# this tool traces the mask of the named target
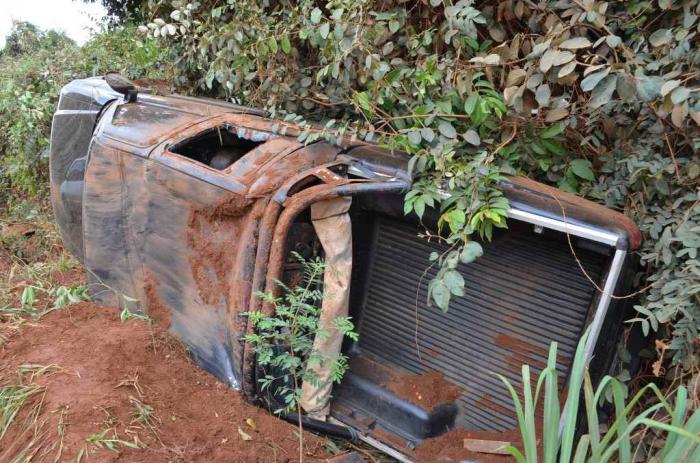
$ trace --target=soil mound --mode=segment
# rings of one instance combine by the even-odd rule
[[[2,385],[34,385],[43,389],[31,396],[0,442],[0,461],[8,461],[24,449],[35,453],[34,461],[73,461],[80,458],[90,461],[167,462],[173,461],[240,462],[298,462],[298,439],[295,427],[246,402],[239,394],[220,383],[193,363],[180,343],[165,332],[161,324],[152,325],[146,321],[133,319],[121,323],[118,309],[100,307],[86,301],[50,313],[39,321],[26,326],[0,351]],[[307,433],[305,437],[305,461],[326,461],[323,438]],[[22,430],[27,420],[34,425]]]

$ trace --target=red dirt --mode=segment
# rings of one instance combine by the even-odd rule
[[[394,374],[392,380],[386,384],[386,388],[402,399],[407,400],[419,406],[428,412],[438,405],[454,401],[462,395],[462,389],[445,379],[441,373],[436,371],[431,371],[422,375],[402,375]]]
[[[221,201],[213,207],[200,210],[197,212],[211,221],[225,219],[223,218],[237,217],[243,215],[253,202],[251,200],[237,193],[230,193],[223,197]]]
[[[500,432],[472,431],[461,429],[456,429],[438,437],[425,440],[417,447],[415,452],[411,455],[416,463],[431,463],[436,462],[455,463],[467,460],[483,463],[510,463],[515,462],[514,458],[508,455],[499,455],[474,452],[464,449],[464,439],[470,438],[511,442],[519,448],[520,435],[517,430]]]
[[[189,259],[193,275],[197,283],[200,295],[207,304],[228,304],[230,274],[234,257],[233,252],[236,248],[235,240],[240,234],[241,222],[238,218],[250,207],[251,201],[239,194],[229,193],[219,203],[212,207],[192,210],[190,214],[187,233],[187,241],[191,251]]]
[[[78,285],[83,283],[85,279],[85,271],[81,268],[75,268],[64,272],[60,271],[57,269],[52,270],[50,273],[50,278],[54,285],[59,286],[64,286],[68,287]]]
[[[170,327],[171,321],[171,309],[163,303],[158,292],[158,281],[154,274],[147,272],[145,279],[145,290],[147,306],[147,315],[158,323],[162,329],[167,331]]]
[[[21,364],[58,365],[60,371],[35,378],[35,383],[46,388],[39,420],[46,420],[40,453],[46,461],[75,459],[82,450],[90,461],[166,462],[173,461],[224,462],[298,462],[298,440],[295,427],[244,401],[242,397],[194,365],[179,342],[167,334],[160,324],[153,326],[139,320],[119,321],[119,311],[84,302],[49,314],[40,321],[26,326],[8,343],[0,354],[4,384],[17,383],[16,371]],[[108,428],[113,428],[121,440],[133,441],[134,437],[149,447],[136,450],[119,448],[119,453],[104,449],[97,449],[85,439]],[[27,414],[22,412],[0,443],[0,461],[7,461],[31,436],[19,436],[19,425]],[[151,431],[134,419],[134,398],[154,408],[155,431]],[[307,433],[305,437],[305,461],[324,461],[323,439]],[[58,446],[51,451],[50,444],[60,441],[57,431],[60,422],[65,425],[62,453],[58,454]]]

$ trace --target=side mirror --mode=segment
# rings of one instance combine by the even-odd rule
[[[136,102],[138,93],[137,87],[134,83],[120,75],[118,72],[108,72],[104,77],[104,79],[111,89],[123,95],[126,102],[131,103]]]

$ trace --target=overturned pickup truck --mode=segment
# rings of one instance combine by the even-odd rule
[[[55,215],[66,247],[85,264],[93,297],[103,304],[144,311],[164,324],[188,346],[197,364],[242,393],[252,401],[261,401],[260,372],[254,349],[242,339],[254,329],[245,313],[271,310],[259,293],[275,291],[276,280],[292,283],[299,266],[291,253],[323,255],[348,270],[335,284],[341,289],[340,303],[355,322],[360,340],[343,344],[342,349],[350,358],[350,368],[340,385],[334,388],[327,422],[306,418],[307,427],[330,432],[349,432],[401,460],[412,461],[412,449],[451,430],[506,431],[516,427],[516,416],[497,373],[517,382],[522,363],[543,369],[551,341],[559,342],[558,370],[565,379],[578,341],[588,326],[591,333],[586,351],[594,378],[609,371],[624,313],[622,302],[609,296],[626,292],[631,284],[631,254],[640,245],[640,234],[627,217],[585,200],[523,178],[511,177],[500,184],[510,203],[508,230],[498,230],[476,262],[458,267],[467,283],[464,296],[453,300],[447,314],[426,305],[427,285],[437,270],[429,268],[429,254],[444,251],[445,245],[419,237],[422,227],[435,228],[437,218],[427,213],[420,224],[417,217],[403,214],[403,198],[410,186],[406,156],[357,141],[341,149],[326,142],[300,143],[291,130],[285,135],[260,111],[220,101],[172,95],[161,96],[110,85],[101,77],[70,82],[62,91],[51,135],[51,189]],[[600,289],[581,270],[580,265]]]

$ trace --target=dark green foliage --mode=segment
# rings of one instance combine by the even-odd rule
[[[640,253],[644,269],[638,279],[639,286],[653,285],[640,296],[638,321],[645,330],[658,329],[660,338],[670,339],[670,354],[687,368],[696,363],[700,314],[700,265],[696,255],[700,246],[700,162],[697,158],[699,113],[698,1],[637,1],[606,2],[591,0],[528,2],[519,0],[474,2],[469,0],[373,1],[202,1],[159,0],[152,4],[149,22],[140,29],[168,44],[175,62],[177,83],[190,91],[229,97],[250,105],[269,108],[272,114],[303,125],[305,120],[325,121],[325,130],[309,129],[300,136],[304,140],[343,135],[373,140],[414,155],[411,168],[416,177],[414,189],[406,198],[406,210],[420,216],[430,207],[438,208],[452,247],[448,254],[435,257],[442,269],[431,287],[433,300],[443,309],[464,289],[449,267],[474,231],[488,239],[496,227],[504,227],[506,204],[493,185],[505,173],[523,174],[627,212],[641,227],[646,241]]]
[[[134,77],[155,77],[164,76],[161,50],[154,41],[140,39],[132,27],[114,29],[97,35],[84,46],[80,47],[62,33],[42,31],[30,24],[20,22],[15,24],[7,39],[7,46],[0,54],[0,203],[11,204],[15,199],[27,195],[45,195],[48,185],[48,152],[51,120],[61,87],[73,79],[98,75],[110,70],[120,70],[126,75]]]

